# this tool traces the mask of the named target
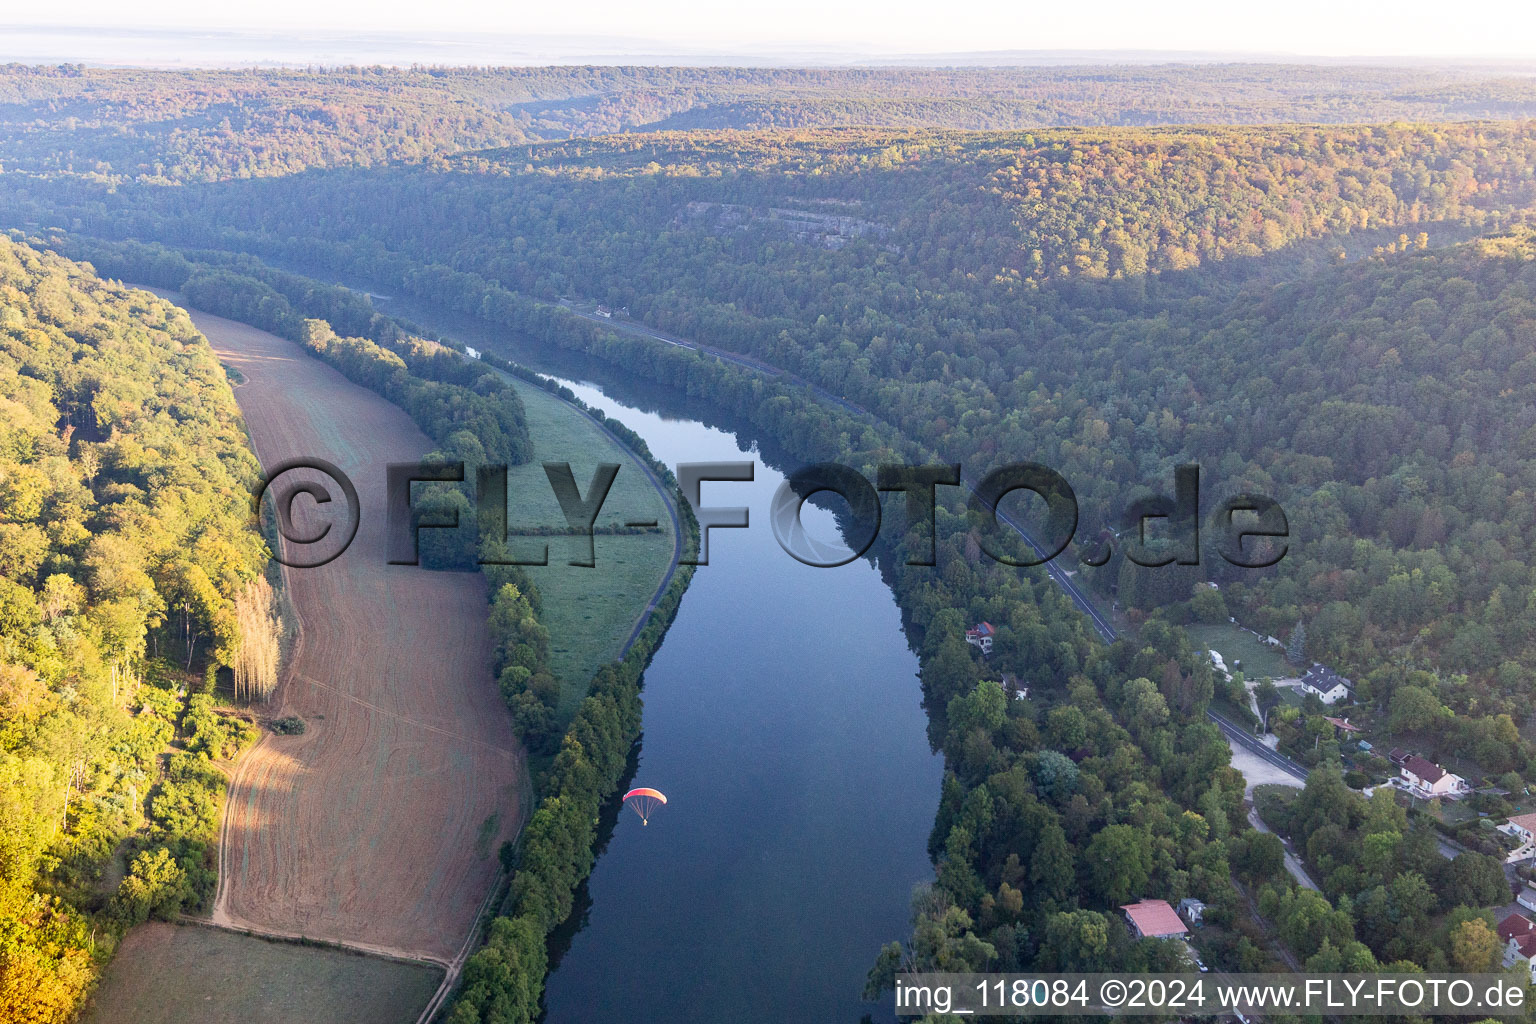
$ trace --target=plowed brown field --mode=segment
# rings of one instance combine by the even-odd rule
[[[245,376],[235,393],[264,468],[299,456],[327,459],[352,477],[362,505],[357,538],[341,557],[322,568],[286,570],[288,594],[300,628],[270,711],[303,718],[307,731],[294,737],[269,734],[240,762],[231,786],[222,842],[221,875],[213,922],[274,934],[311,937],[442,962],[450,961],[463,943],[497,871],[496,849],[520,821],[525,762],[489,671],[485,584],[480,574],[435,572],[386,564],[384,518],[385,464],[413,460],[433,447],[402,410],[348,380],[289,341],[229,320],[194,312],[194,320],[224,361]]]

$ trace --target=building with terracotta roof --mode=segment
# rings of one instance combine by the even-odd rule
[[[1511,816],[1506,823],[1500,830],[1525,842],[1529,842],[1536,837],[1536,813],[1523,814]]]
[[[1137,903],[1121,906],[1136,938],[1173,938],[1187,934],[1188,929],[1170,904],[1164,900],[1143,900]]]
[[[1497,826],[1498,831],[1510,836],[1517,840],[1520,845],[1506,855],[1505,862],[1513,864],[1536,856],[1536,812],[1511,816],[1504,824]]]
[[[1516,913],[1506,917],[1498,926],[1498,934],[1505,943],[1503,965],[1507,969],[1522,963],[1526,965],[1531,974],[1532,980],[1536,983],[1536,928],[1528,918]]]
[[[1511,913],[1498,923],[1497,932],[1500,940],[1507,943],[1509,939],[1530,934],[1536,931],[1536,926],[1529,918],[1519,913]]]

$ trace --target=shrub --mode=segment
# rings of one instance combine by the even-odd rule
[[[133,860],[129,874],[123,879],[114,898],[114,910],[119,919],[131,927],[152,917],[171,921],[194,895],[185,872],[172,858],[169,849],[161,847],[153,850],[141,852]]]

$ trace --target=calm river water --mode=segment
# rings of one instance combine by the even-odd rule
[[[765,456],[744,428],[721,427],[723,416],[681,396],[628,382],[610,368],[512,343],[474,322],[388,301],[381,306],[562,379],[585,401],[639,432],[662,462],[756,459],[754,483],[705,483],[704,503],[750,507],[751,528],[711,531],[709,565],[698,570],[671,629],[644,677],[644,732],[633,785],[660,788],[670,799],[645,828],[634,814],[621,814],[557,954],[546,995],[548,1024],[794,1021],[800,1024],[892,1019],[886,1007],[860,1001],[865,976],[883,942],[907,936],[910,890],[933,875],[925,848],[938,800],[942,766],[929,747],[914,654],[908,648],[898,607],[876,568],[864,559],[832,570],[803,566],[781,550],[768,524],[769,502],[787,467],[782,456]],[[807,504],[803,514],[808,534],[830,542],[838,536],[832,514]]]

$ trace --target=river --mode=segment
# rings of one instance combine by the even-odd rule
[[[632,813],[621,815],[578,904],[579,919],[560,936],[546,997],[548,1024],[725,1022],[890,1020],[889,1008],[860,1000],[864,979],[882,943],[907,936],[910,891],[933,875],[925,849],[939,795],[943,764],[929,747],[915,656],[908,646],[898,606],[876,567],[864,559],[832,570],[804,566],[781,550],[768,524],[768,505],[790,461],[721,412],[566,353],[516,344],[488,325],[390,300],[379,306],[558,378],[589,404],[636,430],[662,462],[756,460],[755,482],[704,484],[704,503],[750,507],[750,528],[711,531],[709,565],[698,570],[675,621],[644,677],[644,733],[633,785],[660,788],[670,800],[645,827]],[[826,542],[837,538],[833,514],[808,504],[803,512],[807,533]]]

